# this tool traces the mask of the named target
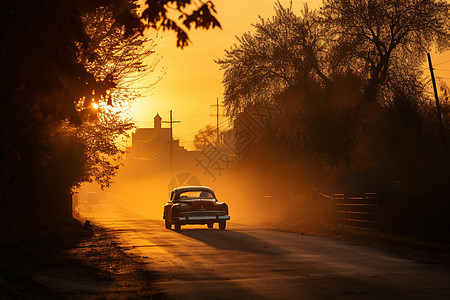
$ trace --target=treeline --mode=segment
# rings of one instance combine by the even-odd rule
[[[277,192],[284,190],[299,197],[308,194],[314,188],[328,194],[339,193],[382,192],[384,196],[383,213],[383,227],[387,231],[429,239],[448,239],[450,187],[448,180],[450,173],[450,108],[448,88],[440,81],[441,116],[444,124],[440,127],[431,85],[427,77],[426,53],[435,49],[442,51],[448,50],[450,38],[450,5],[445,1],[409,1],[391,0],[387,1],[325,0],[319,10],[310,10],[306,5],[297,15],[291,8],[276,4],[274,16],[270,19],[262,19],[256,24],[254,32],[244,34],[217,62],[224,71],[225,105],[229,116],[239,125],[251,110],[265,104],[276,106],[282,113],[281,117],[263,123],[265,133],[243,154],[239,164],[243,167],[251,167],[256,174],[262,175],[261,189],[270,189],[271,181],[277,182]]]
[[[96,181],[103,187],[108,186],[120,165],[121,148],[115,143],[133,127],[132,120],[123,113],[138,94],[133,85],[133,80],[141,78],[154,71],[154,65],[145,65],[143,60],[153,54],[154,42],[144,36],[147,31],[164,29],[173,31],[177,34],[176,45],[181,48],[189,44],[187,32],[192,27],[209,29],[220,25],[214,16],[214,5],[210,2],[203,4],[194,0],[178,1],[171,0],[157,1],[146,0],[142,10],[136,0],[68,1],[49,0],[41,1],[9,0],[3,2],[0,14],[0,62],[1,66],[0,81],[1,91],[0,114],[0,216],[2,232],[7,234],[20,227],[26,230],[38,224],[66,220],[71,216],[70,197],[75,188],[85,181]],[[166,16],[168,10],[173,12]]]

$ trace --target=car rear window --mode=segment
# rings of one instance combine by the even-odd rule
[[[213,199],[213,195],[209,192],[205,191],[187,191],[180,193],[176,198],[177,200],[190,199]]]

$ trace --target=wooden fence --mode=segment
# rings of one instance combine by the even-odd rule
[[[343,194],[336,194],[334,195],[336,211],[335,210],[336,222],[337,224],[359,229],[374,230],[379,230],[379,214],[380,198],[378,193],[366,193],[361,196],[347,196]]]

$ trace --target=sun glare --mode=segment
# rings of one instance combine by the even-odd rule
[[[92,106],[94,109],[98,109],[99,107],[99,105],[98,104],[94,102],[92,105]]]

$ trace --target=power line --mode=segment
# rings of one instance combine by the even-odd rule
[[[434,67],[450,62],[450,60],[449,60],[442,62],[434,65]],[[419,70],[419,72],[425,71],[425,70],[429,69],[428,65],[427,67],[425,67]],[[443,70],[441,69],[436,69],[435,67],[435,70]]]
[[[178,139],[182,138],[186,138],[192,136],[192,137],[199,133],[199,131],[203,129],[203,128],[200,129],[195,131],[178,137]],[[223,120],[223,121],[219,123],[219,128],[221,129],[225,127],[227,127],[228,123],[228,120]]]
[[[450,62],[450,60],[448,60],[437,64],[434,65],[437,66]]]
[[[169,123],[170,125],[170,173],[172,173],[172,168],[173,162],[172,164],[173,158],[173,124],[176,123],[181,123],[181,121],[173,121],[172,116],[172,110],[170,110],[170,121],[161,121],[164,123]]]

